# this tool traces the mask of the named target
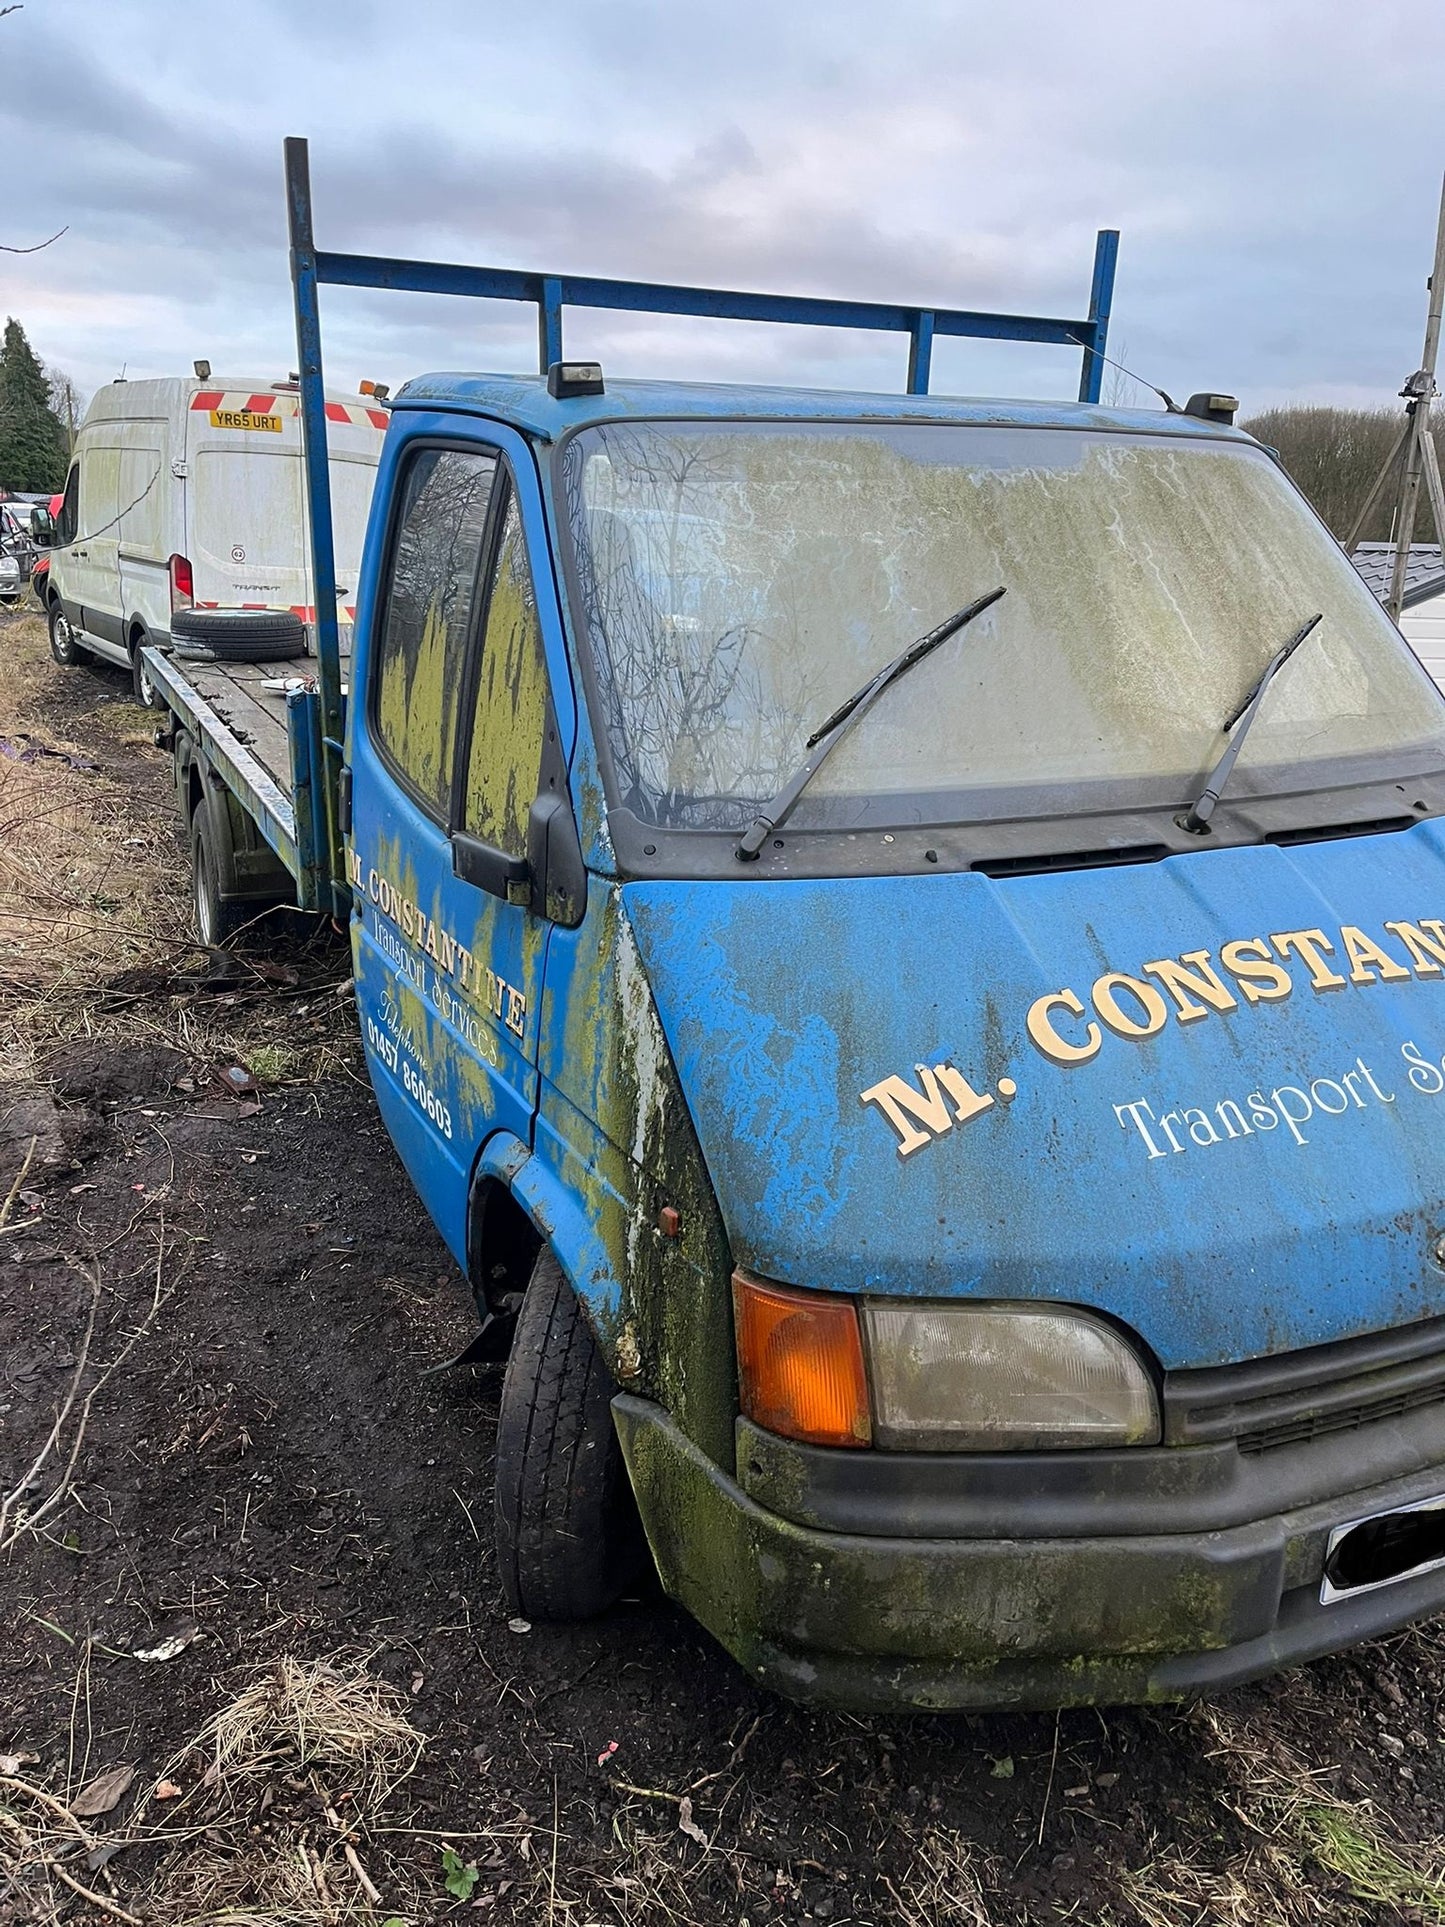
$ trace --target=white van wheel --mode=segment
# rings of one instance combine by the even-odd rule
[[[164,707],[143,658],[143,651],[147,641],[142,637],[131,650],[131,660],[133,692],[136,703],[143,708],[152,709]]]
[[[54,661],[61,666],[72,667],[77,665],[80,652],[72,637],[69,625],[65,618],[59,598],[55,596],[50,599],[47,618],[50,649]]]

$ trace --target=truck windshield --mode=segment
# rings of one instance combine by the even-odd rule
[[[1007,582],[1009,594],[937,650],[866,717],[808,787],[793,817],[794,829],[945,823],[1187,805],[1226,745],[1222,727],[1303,613],[1324,612],[1318,634],[1289,666],[1247,741],[1229,788],[1235,800],[1423,772],[1445,765],[1445,705],[1353,568],[1263,451],[1219,438],[957,424],[658,423],[601,425],[574,436],[563,450],[563,480],[575,555],[574,589],[592,648],[615,802],[658,827],[739,829],[802,761],[814,725],[948,609],[965,604],[984,583]]]

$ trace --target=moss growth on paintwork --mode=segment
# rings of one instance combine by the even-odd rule
[[[799,1696],[854,1704],[907,1703],[921,1705],[1073,1704],[1170,1698],[1155,1682],[1163,1658],[1224,1647],[1237,1635],[1233,1621],[1246,1606],[1253,1577],[1169,1566],[1153,1584],[1142,1583],[1136,1555],[1108,1548],[1013,1541],[884,1541],[820,1535],[750,1505],[649,1407],[624,1398],[617,1404],[618,1424],[663,1583],[747,1667]],[[1097,1653],[1078,1650],[1093,1635],[1113,1649]]]
[[[451,786],[459,678],[456,652],[439,594],[426,607],[414,656],[386,640],[380,654],[377,682],[378,719],[381,735],[392,756],[422,794],[438,808],[444,808]]]
[[[552,951],[552,1007],[562,1013],[560,1046],[544,1036],[544,1072],[570,1101],[552,1120],[576,1152],[567,1174],[596,1229],[620,1291],[615,1305],[600,1292],[589,1310],[615,1371],[615,1347],[629,1319],[636,1332],[639,1371],[629,1382],[661,1401],[710,1456],[730,1465],[736,1396],[729,1289],[731,1263],[721,1219],[619,892],[593,882],[585,919],[570,945]],[[664,1237],[657,1221],[663,1205],[679,1213],[680,1236]]]
[[[509,504],[500,555],[488,609],[466,790],[464,827],[513,856],[526,853],[529,814],[537,793],[538,766],[547,723],[548,679],[532,581],[515,496]]]

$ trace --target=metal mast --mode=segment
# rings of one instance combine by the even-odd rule
[[[1435,377],[1445,295],[1445,185],[1443,181],[1434,260],[1429,284],[1429,302],[1422,364],[1399,391],[1406,402],[1405,422],[1356,519],[1344,547],[1353,555],[1371,513],[1393,474],[1398,473],[1393,531],[1394,553],[1391,583],[1386,602],[1387,613],[1398,623],[1403,607],[1408,562],[1422,479],[1426,487],[1437,539],[1445,546],[1445,496],[1435,444],[1430,433],[1430,407],[1438,392]]]

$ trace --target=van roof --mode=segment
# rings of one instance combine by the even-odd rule
[[[554,440],[578,425],[619,419],[806,420],[903,423],[924,422],[1064,428],[1250,441],[1240,432],[1190,416],[1153,410],[1121,409],[1071,402],[908,395],[754,385],[622,380],[608,381],[604,394],[557,400],[548,395],[545,378],[484,374],[434,373],[410,381],[395,398],[395,407],[460,409],[498,419],[542,440]]]
[[[299,396],[299,386],[284,375],[264,377],[212,374],[203,380],[193,375],[115,380],[98,389],[87,410],[86,420],[124,417],[168,407],[182,398],[204,391],[229,396],[237,395],[274,397],[278,392]],[[325,400],[351,406],[377,406],[358,393],[328,386],[325,391]]]

